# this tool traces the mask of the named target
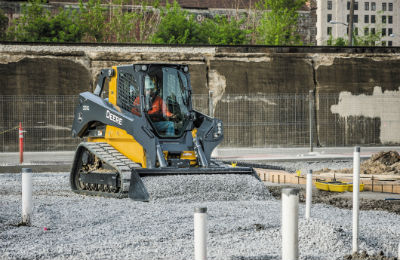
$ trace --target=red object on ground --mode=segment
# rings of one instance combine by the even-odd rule
[[[19,124],[19,146],[20,160],[20,164],[24,163],[23,162],[23,130],[21,122]]]

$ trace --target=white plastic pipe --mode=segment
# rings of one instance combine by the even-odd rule
[[[310,218],[311,213],[312,195],[312,170],[311,170],[307,173],[306,190],[306,207],[305,218],[308,219]]]
[[[298,194],[298,189],[290,188],[282,189],[282,260],[294,260],[298,259],[298,205],[299,201]]]
[[[32,205],[32,170],[29,168],[22,168],[22,224],[24,225],[28,225],[28,227],[31,223]]]
[[[194,213],[194,246],[195,260],[206,260],[207,258],[207,235],[208,231],[207,224],[207,208],[195,208]]]
[[[352,232],[353,236],[352,245],[352,251],[353,253],[358,252],[358,244],[359,230],[358,232],[359,226],[359,196],[360,168],[360,147],[356,146],[354,150],[353,158],[353,228]]]
[[[399,242],[398,249],[398,259],[400,259],[400,244]]]

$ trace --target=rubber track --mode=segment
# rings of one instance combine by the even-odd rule
[[[74,190],[74,192],[81,194],[96,196],[111,197],[120,198],[124,198],[128,197],[128,194],[132,169],[137,168],[142,168],[139,164],[135,163],[128,158],[122,154],[117,150],[107,143],[101,142],[82,142],[78,147],[83,147],[89,151],[110,166],[114,168],[118,172],[121,179],[121,187],[119,193],[113,193],[97,191],[79,190]],[[75,160],[74,165],[78,162]],[[81,158],[76,158],[77,161]]]

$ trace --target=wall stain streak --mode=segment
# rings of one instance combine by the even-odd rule
[[[393,91],[388,90],[383,92],[381,86],[375,86],[372,95],[367,95],[363,94],[359,95],[353,95],[349,92],[345,91],[339,94],[339,103],[331,106],[331,112],[339,114],[342,117],[347,118],[351,116],[362,116],[372,118],[381,118],[380,136],[380,140],[383,144],[400,143],[400,104],[398,101],[400,97],[400,89]]]

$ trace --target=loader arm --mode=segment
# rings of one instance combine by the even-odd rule
[[[159,143],[157,139],[150,129],[146,120],[141,117],[128,112],[119,112],[114,106],[93,93],[85,92],[80,94],[79,99],[79,103],[76,108],[72,129],[72,135],[75,136],[82,137],[86,136],[90,126],[94,123],[99,122],[103,124],[117,127],[125,130],[129,134],[133,136],[143,147],[146,152],[147,167],[152,168],[156,163],[156,145]]]

